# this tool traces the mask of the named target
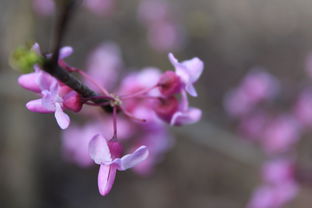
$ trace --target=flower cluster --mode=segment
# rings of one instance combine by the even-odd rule
[[[289,109],[282,112],[280,107],[274,112],[275,103],[281,103],[281,85],[276,78],[260,68],[256,68],[246,75],[240,85],[226,94],[224,101],[224,105],[225,109],[230,116],[235,119],[239,132],[246,138],[258,144],[268,156],[268,162],[265,163],[262,171],[263,185],[257,188],[253,195],[251,200],[248,205],[248,208],[280,208],[293,199],[298,193],[298,187],[299,180],[295,175],[299,168],[295,168],[296,160],[293,155],[296,145],[302,137],[303,133],[312,125],[312,112],[311,108],[312,102],[312,91],[309,85],[300,88],[298,92],[294,95],[286,95],[292,98],[295,98],[295,102],[292,102]],[[311,57],[307,57],[306,72],[310,76],[312,70]]]
[[[72,47],[65,47],[60,50],[58,65],[69,73],[77,73],[81,75],[85,84],[97,92],[97,97],[85,98],[64,83],[49,74],[39,65],[34,66],[35,72],[19,76],[18,82],[22,87],[38,94],[42,98],[28,102],[26,106],[30,111],[44,113],[53,113],[59,126],[64,129],[62,139],[64,156],[69,160],[83,167],[89,166],[94,163],[100,166],[98,178],[98,185],[101,196],[108,194],[114,182],[117,170],[122,171],[132,168],[137,174],[150,174],[163,155],[172,146],[173,141],[167,130],[167,124],[178,126],[195,123],[201,119],[201,109],[189,107],[188,94],[196,98],[197,93],[193,85],[199,78],[204,68],[203,63],[199,58],[195,58],[180,62],[175,58],[173,54],[169,54],[169,59],[175,70],[165,72],[153,67],[145,68],[139,72],[132,72],[128,74],[117,84],[118,76],[121,72],[123,65],[118,46],[113,43],[104,43],[93,51],[87,61],[86,72],[66,64],[65,58],[73,52]],[[63,111],[68,110],[74,112],[80,112],[89,119],[85,125],[70,125],[70,117]],[[41,55],[38,44],[35,44],[32,50],[47,59],[51,58],[51,55]],[[102,108],[108,106],[113,112],[104,112]],[[95,102],[94,99],[102,99],[104,102]],[[84,106],[94,106],[87,108],[81,108]]]

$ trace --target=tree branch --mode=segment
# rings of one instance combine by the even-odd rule
[[[55,39],[53,53],[52,58],[46,59],[42,67],[42,69],[69,87],[77,92],[81,97],[89,99],[96,104],[99,104],[110,101],[108,99],[100,98],[98,94],[89,88],[85,85],[79,80],[67,71],[60,67],[58,63],[59,56],[59,52],[64,38],[68,25],[75,9],[79,1],[80,0],[66,0],[62,1],[61,10],[61,14],[59,17],[56,29]],[[109,105],[107,106],[102,106],[102,109],[107,112],[113,112],[113,108]]]

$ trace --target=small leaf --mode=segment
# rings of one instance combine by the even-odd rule
[[[26,47],[19,47],[13,52],[10,58],[10,65],[15,69],[21,72],[22,73],[29,73],[33,71],[33,67],[36,63],[37,64],[41,65],[45,59],[30,48]]]

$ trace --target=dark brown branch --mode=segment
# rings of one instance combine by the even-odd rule
[[[102,98],[98,98],[99,96],[98,94],[85,85],[79,80],[70,73],[66,71],[59,66],[54,66],[51,60],[46,60],[46,61],[42,68],[45,71],[66,85],[77,92],[81,97],[89,99],[96,104],[100,104],[105,102],[109,102],[110,100]],[[109,105],[110,106],[102,106],[102,109],[106,111],[107,112],[113,112],[113,108]]]
[[[52,59],[46,59],[42,67],[44,71],[45,71],[77,92],[81,97],[89,99],[96,104],[101,104],[105,102],[109,102],[111,100],[100,98],[96,98],[99,97],[97,93],[92,90],[85,85],[79,80],[71,74],[63,69],[58,65],[59,53],[66,31],[71,18],[73,14],[75,8],[80,1],[78,0],[62,0],[60,5],[61,13],[58,20],[56,30],[55,40],[54,45]],[[102,106],[102,109],[108,112],[113,112],[113,108],[109,105],[107,106]]]

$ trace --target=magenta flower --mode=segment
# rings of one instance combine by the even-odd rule
[[[69,126],[70,120],[69,116],[65,113],[64,113],[63,109],[68,109],[76,112],[80,110],[83,104],[80,101],[80,96],[75,92],[66,86],[61,83],[56,79],[47,73],[41,70],[38,66],[34,66],[35,72],[23,75],[18,78],[18,83],[24,88],[33,92],[41,94],[41,99],[38,99],[30,101],[26,104],[27,109],[33,112],[46,113],[54,113],[57,122],[59,126],[63,129],[65,129]],[[72,49],[69,47],[63,47],[60,52],[60,60],[68,56],[72,53]],[[40,53],[40,48],[38,44],[36,44],[32,47],[35,52]]]
[[[137,165],[143,161],[148,157],[148,151],[146,146],[142,146],[135,150],[133,153],[125,155],[121,157],[122,151],[122,147],[118,142],[114,141],[107,141],[102,135],[98,134],[91,139],[89,146],[89,152],[90,156],[94,162],[100,166],[98,178],[98,185],[100,194],[104,196],[109,193],[111,189],[115,179],[116,171],[118,170],[123,171],[133,167]]]
[[[203,72],[204,66],[203,62],[198,58],[196,57],[189,60],[187,60],[180,62],[176,59],[172,53],[169,53],[169,59],[171,63],[175,68],[175,72],[177,76],[181,79],[183,86],[186,92],[187,92],[192,96],[196,97],[197,93],[193,85],[193,83],[197,81]]]

